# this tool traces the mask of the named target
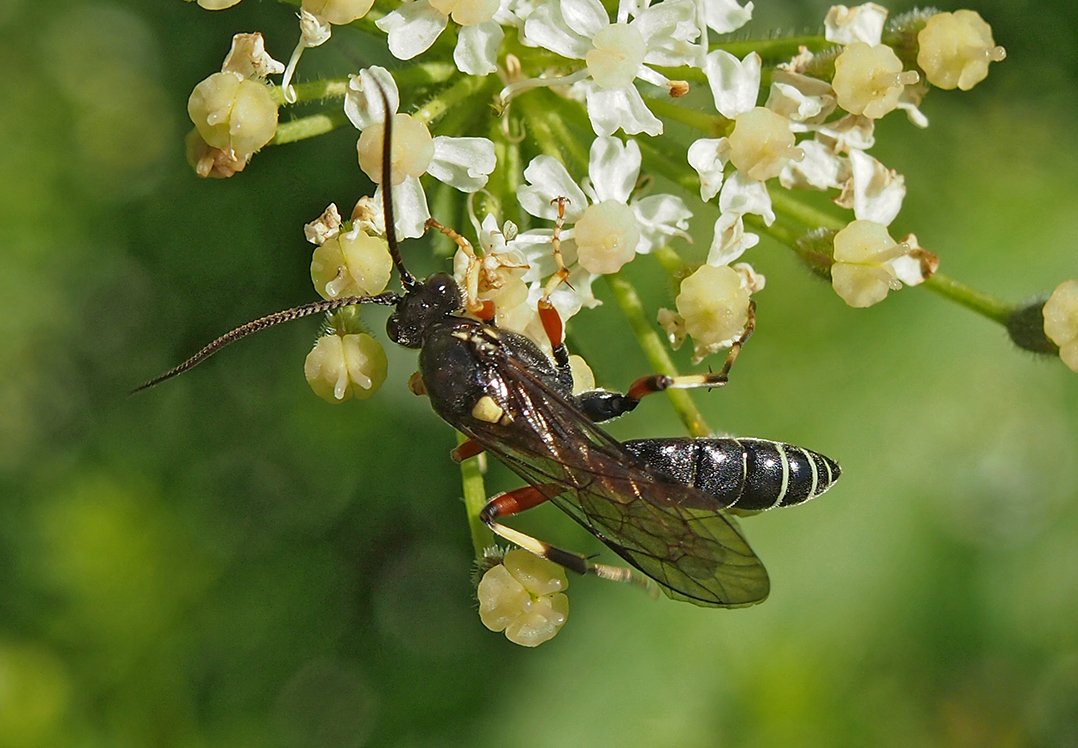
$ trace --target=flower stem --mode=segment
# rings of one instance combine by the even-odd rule
[[[487,79],[474,76],[459,76],[456,82],[432,97],[412,115],[417,120],[429,126],[441,118],[453,107],[478,94],[485,86],[492,85]],[[470,103],[469,108],[476,106]],[[483,106],[481,101],[478,106]]]
[[[731,129],[731,122],[720,115],[708,113],[677,104],[667,96],[654,96],[645,99],[648,108],[657,116],[664,119],[684,124],[700,132],[706,137],[722,137],[728,135]]]
[[[463,496],[475,558],[479,562],[484,558],[484,550],[494,544],[494,536],[487,526],[480,520],[480,513],[487,500],[481,464],[482,456],[464,460],[460,464]],[[457,432],[457,445],[467,442],[467,437]]]
[[[621,275],[607,275],[603,276],[612,292],[620,309],[628,321],[641,348],[655,372],[671,376],[677,376],[678,372],[666,349],[664,342],[646,317],[643,305],[633,285]],[[667,389],[665,392],[679,417],[691,435],[697,437],[710,436],[711,432],[703,417],[685,390]]]
[[[296,98],[294,102],[286,102],[283,89],[279,86],[271,87],[270,92],[275,102],[279,105],[293,105],[299,103],[344,97],[347,91],[348,79],[327,79],[294,84],[291,87],[295,94]]]
[[[333,109],[284,122],[279,124],[274,138],[270,141],[270,145],[281,145],[315,137],[325,134],[349,122],[342,109]]]
[[[937,273],[925,281],[923,285],[933,291],[950,300],[987,318],[1005,325],[1016,310],[1016,308],[996,298],[972,288],[948,276]]]

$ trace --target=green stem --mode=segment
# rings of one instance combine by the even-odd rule
[[[308,102],[328,99],[343,98],[347,92],[348,84],[347,79],[327,79],[293,84],[292,88],[296,96],[296,101],[291,103],[285,102],[283,89],[279,86],[273,86],[270,90],[272,97],[278,105],[285,106]]]
[[[1016,308],[996,298],[965,285],[945,275],[937,273],[924,282],[924,286],[950,300],[987,318],[1005,325],[1014,313]]]
[[[270,145],[281,145],[315,137],[325,134],[349,122],[342,109],[333,109],[284,122],[279,124],[274,138],[270,141]]]
[[[845,227],[847,221],[842,218],[816,208],[805,203],[793,196],[790,190],[770,185],[768,191],[776,214],[781,213],[785,218],[795,220],[810,229],[823,228],[839,230]]]
[[[484,557],[484,550],[494,544],[494,536],[480,518],[480,513],[487,500],[481,465],[482,456],[464,460],[460,464],[463,496],[475,558],[480,562]],[[457,445],[466,443],[467,437],[457,432]]]
[[[612,292],[619,307],[628,321],[635,336],[648,361],[656,373],[677,377],[678,372],[668,353],[664,342],[646,317],[643,305],[633,285],[626,279],[618,275],[603,276]],[[666,393],[676,412],[690,434],[697,437],[709,436],[711,432],[699,411],[685,390],[667,389]]]
[[[668,97],[659,96],[645,98],[646,105],[657,116],[663,119],[681,123],[686,125],[700,132],[706,137],[716,138],[728,135],[732,128],[732,122],[721,115],[708,113],[677,104]]]
[[[784,61],[798,54],[802,45],[814,53],[835,46],[832,42],[827,41],[824,37],[816,35],[805,35],[803,36],[780,37],[768,40],[762,39],[748,39],[711,44],[711,49],[720,49],[732,54],[740,59],[752,52],[758,53],[766,64],[771,61]]]
[[[457,81],[431,98],[412,115],[417,120],[429,126],[445,115],[451,108],[478,94],[484,87],[489,85],[487,78],[472,76],[460,76]],[[476,105],[472,103],[468,103],[469,108]],[[481,107],[483,102],[478,102]]]

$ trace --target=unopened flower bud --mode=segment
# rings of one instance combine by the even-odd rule
[[[370,235],[355,226],[351,231],[327,238],[325,242],[314,250],[311,265],[311,279],[318,293],[326,299],[377,294],[384,290],[388,284],[392,269],[392,260],[386,239]]]
[[[1057,286],[1043,307],[1043,328],[1047,337],[1059,347],[1059,354],[1064,363],[1072,370],[1078,372],[1078,280],[1068,280]]]
[[[417,177],[425,173],[433,157],[434,151],[433,139],[426,125],[408,114],[394,114],[391,165],[391,181],[393,186],[399,185],[408,177]],[[357,146],[360,167],[375,184],[381,181],[384,123],[379,122],[366,127],[361,133]]]
[[[451,18],[456,23],[462,26],[470,26],[490,21],[498,10],[500,4],[499,0],[429,0],[431,6],[436,10]]]
[[[365,333],[339,335],[331,332],[319,338],[311,352],[307,355],[304,365],[305,378],[316,395],[330,403],[337,403],[354,398],[361,400],[369,398],[380,388],[386,377],[388,366],[386,355],[381,345],[369,335]]]
[[[213,11],[226,9],[239,3],[241,0],[197,0],[197,4],[204,9]],[[193,0],[186,0],[189,2]]]
[[[803,157],[803,152],[794,146],[795,137],[790,128],[788,119],[763,107],[757,107],[735,118],[735,126],[728,138],[729,146],[729,161],[740,171],[753,180],[763,181],[777,176],[791,159],[798,160]]]
[[[238,157],[249,156],[267,144],[274,136],[277,126],[277,107],[266,85],[233,72],[221,72],[211,75],[196,86],[188,100],[188,113],[203,139],[211,147],[234,151]]]
[[[896,244],[889,234],[886,227],[878,223],[866,220],[855,220],[834,235],[834,264],[831,269],[832,285],[836,293],[850,306],[860,308],[871,306],[883,300],[890,290],[898,290],[902,285],[892,265],[892,261],[908,254],[911,248],[904,244]]]
[[[668,310],[660,310],[660,323],[666,330],[675,349],[687,334],[693,338],[695,364],[707,356],[729,346],[743,331],[747,321],[750,298],[750,291],[746,284],[747,275],[728,266],[703,265],[683,280],[676,301],[677,315]]]
[[[302,0],[301,8],[305,11],[314,15],[331,24],[339,25],[348,24],[365,16],[370,10],[373,4],[373,0]]]
[[[1005,57],[1005,49],[994,44],[991,28],[976,11],[960,10],[953,13],[939,13],[929,18],[917,37],[919,46],[917,64],[924,71],[929,83],[942,89],[955,89],[968,90],[987,77],[989,63],[1002,61]]]
[[[862,115],[871,119],[878,119],[895,109],[905,86],[915,84],[920,77],[913,71],[903,71],[902,62],[891,48],[884,45],[870,46],[861,42],[848,45],[835,60],[835,74],[832,82],[838,105],[851,114]]]
[[[568,598],[563,592],[569,586],[564,569],[560,566],[523,550],[515,549],[506,553],[502,563],[491,568],[483,575],[477,590],[480,616],[484,626],[493,631],[503,631],[509,640],[521,646],[535,647],[554,637],[568,618]]]

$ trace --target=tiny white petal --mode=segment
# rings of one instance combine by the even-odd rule
[[[551,203],[556,197],[566,197],[569,201],[565,208],[566,223],[572,223],[581,215],[588,205],[585,194],[572,179],[562,164],[551,156],[541,155],[534,158],[525,169],[524,176],[526,183],[517,187],[517,196],[522,208],[532,216],[553,220],[557,215],[557,206]]]
[[[741,61],[731,54],[721,50],[715,50],[707,55],[705,61],[705,73],[712,92],[716,108],[723,116],[731,119],[754,108],[758,97],[761,78],[761,58],[757,53],[751,52]]]
[[[489,176],[496,166],[496,158],[493,144],[489,139],[477,137],[459,137],[437,136],[433,139],[434,153],[427,171],[431,176],[464,192],[474,192],[485,186]]]
[[[795,122],[818,122],[824,120],[836,107],[835,95],[829,83],[812,77],[778,69],[772,74],[772,84],[766,104],[767,108]]]
[[[862,42],[873,46],[881,43],[883,29],[888,13],[887,9],[872,2],[850,8],[842,5],[832,6],[825,17],[825,38],[830,42],[846,45],[856,42]]]
[[[841,188],[845,180],[849,178],[849,168],[847,162],[826,146],[814,140],[802,140],[798,146],[802,151],[804,157],[799,161],[791,160],[787,162],[779,176],[780,184],[787,189],[800,188],[810,188],[820,190],[835,188]]]
[[[384,67],[373,66],[362,70],[356,75],[350,76],[344,103],[344,110],[348,118],[355,127],[361,131],[373,124],[382,123],[386,118],[382,98],[378,91],[379,84],[384,91],[392,113],[396,113],[399,103],[399,92],[393,77]]]
[[[601,89],[590,85],[586,96],[587,108],[594,132],[598,135],[610,135],[619,129],[630,135],[642,132],[652,136],[660,135],[663,131],[663,124],[647,107],[640,93],[633,85],[620,89]]]
[[[852,205],[855,217],[860,220],[869,220],[887,227],[894,220],[901,208],[905,193],[904,177],[889,169],[873,157],[861,151],[852,151],[849,156],[853,198]]]
[[[727,139],[722,137],[717,139],[699,139],[690,145],[688,152],[688,162],[698,173],[700,180],[700,195],[702,200],[706,202],[712,199],[721,189],[724,177],[724,170],[728,157]]]
[[[632,22],[631,26],[642,34],[645,40],[648,51],[644,59],[651,64],[671,66],[696,64],[700,53],[700,47],[695,43],[700,34],[697,22],[696,4],[690,0],[668,0],[643,10]]]
[[[397,59],[408,60],[427,50],[447,26],[448,16],[435,9],[427,0],[415,0],[411,2],[405,2],[398,8],[376,22],[376,27],[388,33],[388,44],[390,51]]]
[[[527,16],[524,27],[524,37],[530,43],[544,48],[571,59],[583,59],[592,46],[589,37],[582,36],[579,28],[569,25],[557,3],[542,4]]]
[[[692,214],[683,200],[679,197],[667,194],[658,194],[649,196],[633,202],[631,207],[640,225],[641,239],[636,251],[640,254],[647,254],[676,236],[688,240],[692,240],[687,231]]]
[[[754,4],[750,2],[746,3],[743,7],[738,4],[737,0],[703,0],[702,4],[704,21],[708,27],[720,34],[729,33],[741,27],[750,20]]]
[[[772,209],[771,201],[764,182],[753,180],[738,172],[734,172],[725,182],[719,196],[719,206],[722,213],[732,212],[739,215],[754,214],[762,217],[766,226],[770,226],[775,221],[775,215]]]
[[[615,137],[599,137],[593,141],[590,151],[589,176],[597,201],[613,200],[626,204],[639,176],[641,164],[641,156],[639,147],[634,140],[624,143]]]
[[[484,76],[496,71],[497,54],[504,36],[501,26],[493,20],[479,24],[461,27],[458,34],[458,40],[454,52],[454,61],[459,71],[472,75]]]
[[[829,145],[836,152],[850,152],[854,150],[869,150],[875,143],[874,134],[875,120],[857,115],[848,115],[838,120],[820,125],[809,126],[805,129],[816,131],[818,139]]]
[[[745,232],[742,216],[734,213],[724,213],[715,221],[713,239],[706,262],[710,265],[718,266],[727,265],[737,259],[747,250],[759,243],[759,236],[750,232]]]
[[[394,211],[395,227],[400,238],[419,238],[426,232],[425,224],[430,215],[428,206],[420,180],[416,177],[407,177],[398,185],[392,187],[392,195]],[[380,185],[376,190],[374,197],[376,204],[381,208],[383,197],[382,189]]]
[[[562,17],[567,25],[579,34],[588,38],[592,37],[610,23],[609,15],[599,0],[561,0],[560,5]]]

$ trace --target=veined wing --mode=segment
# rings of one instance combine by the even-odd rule
[[[734,607],[754,604],[766,598],[770,587],[765,569],[731,520],[720,511],[712,497],[652,471],[511,355],[498,362],[492,396],[513,420],[508,423],[474,422],[471,436],[634,567],[659,583],[669,597],[705,606]]]

